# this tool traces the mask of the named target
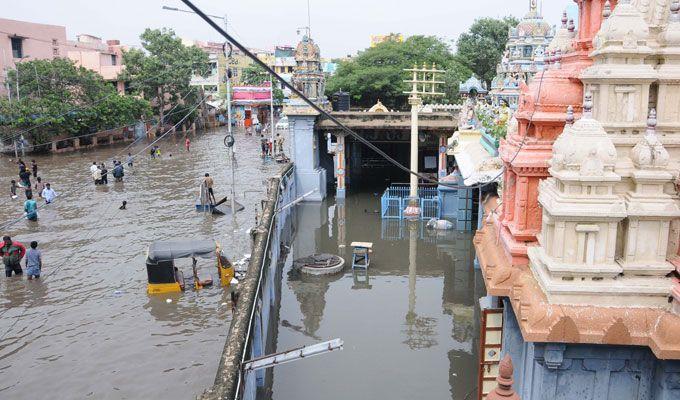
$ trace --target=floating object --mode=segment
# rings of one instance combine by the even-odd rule
[[[351,247],[353,248],[352,261],[352,269],[361,268],[368,269],[370,262],[370,253],[372,253],[373,242],[352,242]]]
[[[453,223],[447,220],[441,219],[432,218],[427,222],[426,227],[430,229],[445,230],[450,230],[454,227]]]
[[[174,259],[189,258],[193,260],[192,270],[194,279],[194,288],[197,290],[213,284],[212,279],[199,279],[197,269],[197,262],[196,257],[207,258],[216,258],[220,286],[229,286],[234,274],[234,269],[232,264],[223,254],[218,243],[213,240],[179,240],[177,241],[155,241],[148,247],[146,264],[148,279],[147,293],[152,294],[179,292],[185,290],[185,282],[184,275],[174,263]]]
[[[173,300],[169,298],[167,298],[166,301],[166,303],[172,303]]]
[[[16,195],[12,195],[11,197],[12,199],[16,199],[19,197]]]
[[[331,254],[323,253],[321,254],[317,254],[299,259],[294,261],[293,266],[295,268],[306,274],[319,275],[334,274],[342,271],[345,261],[342,257]]]

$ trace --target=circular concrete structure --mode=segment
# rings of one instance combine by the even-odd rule
[[[345,261],[342,257],[331,254],[323,253],[321,254],[317,254],[299,259],[294,261],[293,267],[298,269],[304,273],[314,275],[320,275],[335,274],[341,272],[344,267]]]

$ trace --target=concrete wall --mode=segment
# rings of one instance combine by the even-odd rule
[[[322,201],[326,196],[326,183],[327,173],[319,164],[319,142],[314,130],[316,115],[298,115],[288,114],[289,119],[291,139],[293,147],[292,152],[292,161],[294,161],[296,166],[296,181],[298,189],[297,195],[300,196],[314,190],[316,191],[304,200],[309,201]]]
[[[515,315],[507,298],[504,298],[504,307],[503,354],[509,353],[513,360],[514,368],[515,389],[523,400],[602,400],[606,399],[627,400],[663,400],[680,399],[680,361],[658,360],[647,347],[623,346],[524,342]]]

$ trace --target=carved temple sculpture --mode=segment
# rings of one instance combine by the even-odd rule
[[[579,114],[583,95],[583,86],[579,78],[583,70],[593,64],[589,54],[593,47],[592,40],[600,27],[605,0],[579,0],[580,17],[578,33],[570,35],[557,35],[549,46],[555,50],[546,57],[547,68],[537,74],[529,86],[522,85],[518,111],[515,116],[519,124],[517,134],[508,134],[500,147],[500,155],[505,164],[506,172],[504,176],[502,213],[498,221],[498,229],[506,258],[512,265],[524,265],[528,264],[527,247],[535,245],[541,226],[541,212],[538,202],[538,186],[540,181],[548,177],[548,164],[553,143],[564,127],[567,107],[571,104]],[[570,45],[566,43],[573,36]],[[575,29],[567,26],[568,31]],[[564,54],[564,48],[570,49]]]

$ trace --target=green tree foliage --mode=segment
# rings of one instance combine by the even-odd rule
[[[0,122],[7,134],[30,129],[24,136],[29,142],[37,145],[51,141],[52,137],[65,135],[76,136],[111,128],[132,124],[141,118],[151,115],[150,103],[142,99],[125,95],[119,95],[113,85],[91,70],[76,66],[70,59],[57,58],[52,60],[36,60],[17,63],[18,72],[12,69],[8,74],[8,85],[11,90],[10,97],[0,100]]]
[[[268,73],[260,66],[256,64],[252,64],[242,69],[241,83],[245,85],[251,85],[255,86],[262,85],[266,82],[270,82],[270,77]],[[274,87],[274,97],[275,103],[281,104],[283,102],[284,96],[283,92],[277,83]]]
[[[500,62],[508,40],[509,28],[516,26],[519,21],[513,17],[506,17],[502,19],[484,18],[478,19],[473,23],[468,32],[461,34],[457,42],[457,53],[458,59],[489,85],[496,74],[496,66]]]
[[[439,88],[447,95],[442,99],[435,99],[442,102],[455,102],[458,98],[458,84],[470,76],[471,70],[460,62],[452,52],[447,43],[440,39],[432,36],[411,36],[403,42],[387,41],[365,50],[351,60],[341,62],[335,75],[328,80],[326,86],[326,93],[330,94],[340,90],[350,93],[353,106],[370,107],[379,100],[389,108],[396,109],[404,109],[408,107],[407,96],[402,92],[410,90],[404,80],[411,77],[403,69],[412,68],[416,63],[420,68],[424,62],[430,68],[434,62],[438,69],[446,70],[443,79],[446,83]]]
[[[200,100],[200,93],[190,86],[191,77],[195,74],[206,77],[210,72],[209,58],[206,52],[194,46],[185,46],[172,29],[147,29],[140,36],[142,46],[144,50],[132,49],[123,54],[123,61],[126,68],[122,74],[122,78],[131,82],[136,92],[151,102],[160,120],[164,120],[164,113],[169,109],[175,106],[184,99],[183,103],[192,107]],[[191,121],[198,113],[194,112],[187,120]],[[172,118],[164,122],[173,121]]]

